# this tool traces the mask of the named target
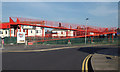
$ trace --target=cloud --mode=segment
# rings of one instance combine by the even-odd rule
[[[108,4],[106,5],[100,5],[95,8],[96,9],[89,10],[89,13],[95,16],[107,16],[113,14],[117,13],[115,14],[117,14],[118,10],[117,9],[113,9],[107,6],[110,6]]]

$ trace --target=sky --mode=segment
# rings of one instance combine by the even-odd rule
[[[88,25],[92,26],[107,27],[118,27],[118,2],[3,2],[2,5],[2,22],[8,22],[8,18],[12,16],[13,17],[23,17],[28,18],[39,19],[53,21],[57,21],[70,23],[84,25],[86,24],[86,18],[89,18],[87,26]]]

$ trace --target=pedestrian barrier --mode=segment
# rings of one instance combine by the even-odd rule
[[[70,41],[71,42],[71,44],[84,44],[85,43],[85,38],[70,38],[70,39],[61,39],[61,40],[45,41],[45,42],[37,42],[37,43],[31,43],[31,41],[42,40],[43,38],[41,38],[39,37],[38,39],[37,37],[26,37],[26,40],[28,42],[28,45],[33,45],[34,44],[35,45],[35,44],[43,44],[44,43],[44,44],[68,44],[68,41]],[[113,40],[115,41],[112,41],[112,38],[110,37],[110,39],[107,38],[106,36],[105,38],[98,38],[98,37],[93,37],[93,40],[92,40],[93,42],[91,42],[91,38],[89,37],[86,38],[86,40],[87,42],[86,42],[87,44],[93,44],[94,43],[96,44],[98,43],[98,44],[117,43],[118,42],[118,37],[115,37]],[[4,42],[5,44],[10,44],[13,43],[13,44],[17,44],[17,37],[12,37],[10,38],[10,37],[6,37],[4,38]],[[44,38],[44,40],[47,40],[48,38]],[[49,38],[49,39],[53,39],[53,38]],[[55,38],[54,39],[55,39]]]
[[[72,38],[70,39],[57,40],[52,41],[38,42],[33,44],[44,44],[42,43],[47,44],[68,44],[68,40],[69,42],[70,40],[71,44],[85,44],[85,43],[85,39],[83,38]],[[114,38],[114,42],[112,42],[112,37],[109,41],[108,38],[93,38],[93,42],[91,42],[91,38],[87,38],[86,40],[87,42],[86,43],[89,44],[109,44],[107,43],[111,44],[115,43],[113,44],[117,43],[118,39],[116,38]]]
[[[8,37],[5,37],[4,40],[4,44],[11,44],[9,43],[17,44],[17,37],[10,37],[12,38]]]

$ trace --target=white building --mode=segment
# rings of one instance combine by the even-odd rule
[[[0,29],[0,37],[3,37],[1,36],[5,37],[9,37],[9,30],[5,29]]]
[[[41,27],[37,27],[29,26],[24,26],[20,29],[23,29],[26,34],[26,36],[30,37],[28,36],[32,37],[33,36],[37,36],[41,37],[43,33],[41,32],[43,32]],[[45,30],[44,32],[44,37],[45,35]]]
[[[68,37],[66,36],[70,37],[73,36],[73,31],[67,30],[54,29],[53,31],[52,29],[52,37]]]
[[[41,37],[43,33],[41,32],[43,32],[41,27],[36,27],[35,29],[31,26],[21,26],[21,32],[25,32],[25,36],[28,37],[38,36]],[[5,37],[9,37],[10,35],[10,29],[0,29],[0,38],[1,36]],[[17,29],[11,28],[11,37],[16,37],[17,35]],[[18,29],[18,32],[20,32],[20,29]],[[45,35],[45,30],[44,32],[44,37]]]

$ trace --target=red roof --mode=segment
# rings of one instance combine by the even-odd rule
[[[0,25],[0,29],[5,29],[10,28],[10,24],[8,23],[1,23]]]

